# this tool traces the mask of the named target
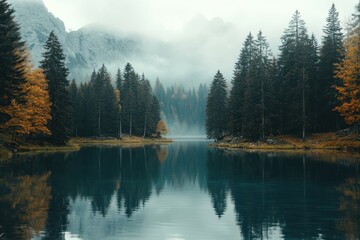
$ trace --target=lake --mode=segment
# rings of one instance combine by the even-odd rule
[[[110,147],[88,147],[72,153],[40,154],[29,157],[29,160],[16,161],[0,166],[0,239],[155,239],[295,239],[360,239],[360,186],[359,161],[337,153],[325,154],[252,153],[224,151],[208,147],[208,142],[200,141],[181,141],[168,145],[130,148]]]

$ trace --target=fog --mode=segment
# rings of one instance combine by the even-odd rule
[[[231,79],[233,67],[246,36],[250,31],[255,35],[261,29],[268,40],[273,53],[277,55],[281,36],[295,10],[299,10],[305,22],[310,34],[314,33],[318,40],[321,41],[322,31],[331,4],[334,2],[340,14],[339,18],[343,24],[347,22],[358,0],[319,0],[315,1],[307,0],[299,0],[295,1],[283,0],[268,1],[264,0],[255,0],[251,1],[239,0],[208,1],[204,0],[151,0],[147,1],[139,0],[105,0],[101,1],[71,0],[44,0],[45,4],[53,14],[63,20],[68,31],[76,30],[86,25],[94,23],[114,33],[130,36],[141,41],[141,55],[133,56],[127,60],[133,64],[136,71],[143,72],[153,81],[158,77],[166,85],[178,82],[188,86],[196,86],[200,83],[210,82],[217,70],[221,70],[228,81]],[[110,69],[114,74],[118,67],[123,68],[124,61],[115,61],[108,64]]]

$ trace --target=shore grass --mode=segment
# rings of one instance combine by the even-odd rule
[[[334,133],[323,133],[321,134],[314,134],[310,136],[304,140],[300,138],[295,137],[286,135],[269,138],[263,141],[252,142],[246,141],[233,142],[228,140],[217,142],[209,145],[211,146],[221,148],[235,149],[256,150],[280,150],[284,151],[303,150],[341,150],[360,151],[360,141],[357,140],[356,134],[351,134],[344,136],[340,137]]]
[[[174,142],[170,139],[164,138],[156,139],[158,138],[146,138],[134,136],[125,136],[120,139],[114,138],[74,138],[70,140],[70,143],[73,144],[81,146],[94,146],[98,145],[119,146],[134,146],[140,145],[161,144],[168,144]]]
[[[141,137],[131,136],[125,136],[121,139],[113,138],[72,138],[67,144],[63,146],[59,146],[48,143],[39,143],[41,144],[26,141],[16,142],[17,147],[10,148],[0,144],[0,161],[11,159],[15,155],[13,152],[16,148],[16,154],[25,155],[30,153],[51,152],[67,152],[78,151],[81,147],[88,146],[118,146],[131,147],[154,144],[169,144],[173,140],[165,138],[156,139],[158,138],[150,139]],[[1,135],[0,140],[5,143],[11,143],[9,136]]]

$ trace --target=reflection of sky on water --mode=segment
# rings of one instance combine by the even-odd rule
[[[0,168],[3,195],[0,195],[0,226],[6,226],[5,233],[10,239],[21,239],[17,236],[25,236],[21,229],[36,229],[41,235],[32,239],[143,239],[276,239],[289,238],[302,239],[355,238],[359,236],[360,204],[360,193],[358,160],[332,159],[325,156],[321,159],[319,156],[230,152],[208,148],[206,142],[177,142],[168,146],[152,146],[133,148],[86,148],[79,152],[66,155],[59,154],[45,155],[37,161]],[[29,208],[27,202],[33,202],[34,197],[48,200],[34,208]],[[8,207],[18,198],[24,203],[15,208]],[[29,195],[17,190],[30,186]],[[22,179],[27,179],[25,186]],[[45,192],[50,197],[45,199]]]
[[[214,213],[211,201],[207,193],[203,191],[196,185],[187,183],[185,186],[175,189],[166,184],[160,195],[153,195],[145,204],[146,206],[142,207],[132,215],[130,219],[127,218],[123,208],[119,213],[116,202],[116,196],[113,197],[106,218],[99,212],[93,214],[90,201],[84,199],[78,198],[71,202],[71,209],[68,218],[69,222],[68,231],[85,239],[118,239],[120,236],[125,239],[241,239],[238,226],[236,225],[232,204],[229,205],[229,210],[219,219]],[[229,196],[227,202],[231,202]]]

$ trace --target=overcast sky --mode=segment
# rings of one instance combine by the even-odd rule
[[[340,14],[340,20],[345,21],[351,14],[358,0],[262,0],[155,0],[44,0],[45,4],[52,13],[64,21],[67,29],[75,30],[87,24],[94,23],[104,24],[110,27],[118,29],[122,31],[130,31],[145,34],[152,36],[158,36],[164,39],[170,39],[180,33],[183,27],[194,15],[201,14],[210,19],[216,17],[220,17],[226,22],[231,22],[241,31],[247,32],[251,31],[256,32],[261,28],[266,35],[275,35],[281,34],[283,30],[287,25],[292,15],[296,9],[299,10],[308,27],[309,31],[320,35],[329,9],[334,2]]]

